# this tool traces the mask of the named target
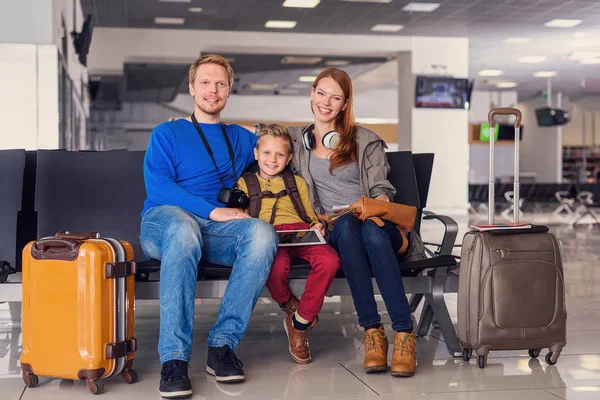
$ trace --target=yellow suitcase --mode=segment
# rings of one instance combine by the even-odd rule
[[[53,237],[44,238],[28,244],[23,250],[22,277],[22,329],[23,333],[21,363],[24,381],[27,387],[35,387],[39,381],[38,376],[85,380],[90,391],[94,394],[103,393],[104,386],[100,379],[120,374],[127,383],[137,382],[137,375],[132,368],[137,342],[134,336],[134,290],[135,266],[133,248],[128,242],[107,238],[100,238],[97,233],[78,235],[60,232]]]

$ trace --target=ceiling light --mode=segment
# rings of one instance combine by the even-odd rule
[[[596,65],[600,64],[600,58],[591,58],[587,59],[584,59],[580,61],[580,64],[589,65]]]
[[[540,63],[546,60],[548,58],[545,56],[524,56],[526,57],[522,57],[517,60],[521,63]]]
[[[546,78],[553,77],[557,75],[557,72],[555,71],[537,71],[539,72],[534,72],[533,75],[535,77],[542,78]]]
[[[189,3],[192,1],[190,0],[159,0],[160,2],[164,2],[181,3]]]
[[[262,91],[267,90],[273,90],[277,88],[277,84],[259,83],[254,83],[246,85],[246,88],[250,90]]]
[[[202,12],[203,10],[203,8],[199,7],[191,7],[187,10],[189,10],[189,12]]]
[[[294,95],[301,94],[297,91],[299,90],[289,89],[280,89],[279,92],[279,94],[286,95]]]
[[[506,39],[505,38],[504,43],[511,44],[522,44],[530,42],[532,39],[528,37],[510,37]]]
[[[575,32],[577,33],[573,33],[572,36],[576,38],[582,38],[586,36],[585,32]]]
[[[306,64],[311,65],[316,64],[322,61],[322,57],[316,57],[294,56],[284,56],[280,61],[281,64]]]
[[[346,60],[330,60],[325,63],[328,66],[339,67],[346,66],[350,64],[350,61]]]
[[[503,74],[505,72],[501,70],[490,69],[488,70],[482,70],[478,72],[478,75],[481,76],[499,76]]]
[[[294,89],[306,89],[310,88],[310,84],[304,83],[292,83],[288,85],[287,84],[287,88]],[[310,83],[311,83],[315,80],[311,80]]]
[[[373,3],[389,3],[393,0],[343,0],[341,1],[350,2],[356,2]]]
[[[299,79],[300,82],[309,82],[311,83],[315,81],[317,77],[318,76],[300,76]]]
[[[377,24],[371,28],[371,31],[380,32],[397,32],[403,29],[404,26],[402,25],[381,24],[380,24]]]
[[[438,3],[417,3],[411,2],[402,8],[403,11],[414,12],[431,12],[439,8],[440,4]]]
[[[568,59],[573,60],[580,60],[596,58],[600,57],[600,52],[594,51],[578,51],[574,52],[568,56]]]
[[[282,5],[285,7],[306,8],[315,8],[320,2],[320,0],[285,0]]]
[[[265,23],[265,27],[268,28],[290,29],[294,28],[297,24],[297,22],[295,21],[274,20],[270,20]]]
[[[182,18],[164,17],[156,17],[154,21],[155,24],[176,25],[183,25],[186,19]]]
[[[496,87],[499,88],[513,88],[518,86],[517,82],[505,81],[507,82],[500,82],[496,84]]]
[[[554,20],[547,22],[544,24],[546,27],[567,28],[571,28],[578,25],[582,22],[582,20],[570,19],[554,19]]]

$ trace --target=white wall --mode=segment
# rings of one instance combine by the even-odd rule
[[[52,0],[2,0],[0,3],[0,43],[30,43],[49,44],[53,42],[52,25],[52,20],[50,16],[52,12]]]
[[[3,123],[0,133],[0,148],[4,149],[19,148],[32,149],[43,148],[57,148],[58,144],[58,55],[55,45],[16,44],[0,44],[0,75],[11,79],[0,79],[0,93],[5,94],[0,97],[0,119]]]
[[[586,145],[600,145],[600,96],[589,96],[572,102],[569,110],[571,122],[563,127],[563,146],[582,146],[583,142],[583,122],[584,112],[586,119]],[[592,114],[595,114],[595,127],[593,126],[594,122]]]

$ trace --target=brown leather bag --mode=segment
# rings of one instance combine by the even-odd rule
[[[416,207],[375,199],[364,196],[350,207],[356,209],[355,213],[360,220],[363,221],[370,219],[377,223],[381,228],[384,224],[382,219],[387,220],[397,225],[398,227],[410,232],[413,229],[417,213]]]

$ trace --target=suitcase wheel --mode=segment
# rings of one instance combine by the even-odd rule
[[[92,394],[96,395],[100,394],[104,392],[104,383],[96,380],[88,379],[87,378],[86,383],[88,388]]]
[[[468,362],[469,362],[472,355],[472,350],[467,348],[464,348],[462,354],[463,361]]]
[[[31,388],[37,387],[39,383],[39,379],[38,376],[31,372],[23,372],[23,380],[26,386],[26,387]]]
[[[554,353],[550,351],[546,355],[545,360],[548,365],[555,365],[558,359],[559,355],[560,354],[554,355]]]
[[[478,360],[478,364],[479,368],[483,369],[485,366],[487,362],[487,355],[479,355]]]
[[[529,356],[532,358],[536,358],[540,355],[541,351],[541,349],[530,349],[528,352]]]
[[[121,375],[126,383],[131,384],[137,382],[138,378],[138,377],[137,373],[133,370],[126,370],[122,371]]]

